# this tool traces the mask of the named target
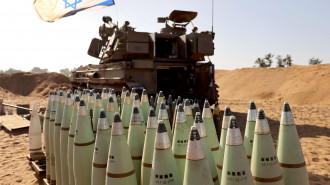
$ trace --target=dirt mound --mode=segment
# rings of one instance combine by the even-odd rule
[[[215,75],[216,83],[220,86],[219,91],[220,99],[265,100],[287,101],[291,103],[300,104],[330,104],[330,64],[322,64],[324,65],[306,66],[294,66],[286,68],[247,68],[230,71],[224,70],[216,70]]]
[[[68,88],[71,86],[69,79],[65,76],[61,74],[55,73],[38,73],[24,72],[22,73],[0,74],[0,91],[7,91],[11,93],[16,95],[27,96],[46,96],[49,92],[49,91],[59,87],[59,86]]]

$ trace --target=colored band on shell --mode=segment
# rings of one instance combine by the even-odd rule
[[[93,141],[85,143],[74,143],[75,146],[87,146],[92,144],[96,141],[94,139]]]
[[[29,149],[29,151],[38,151],[42,149],[43,148],[39,148],[35,149]]]
[[[186,155],[178,155],[174,154],[174,158],[181,159],[185,159],[186,157]]]
[[[281,174],[280,176],[273,178],[262,178],[253,176],[254,181],[261,182],[275,182],[280,181],[283,177]]]
[[[132,156],[132,158],[131,156],[132,160],[142,160],[142,156]]]
[[[211,151],[218,151],[219,149],[219,147],[214,147],[216,148],[211,148]]]
[[[304,161],[303,163],[297,164],[293,164],[279,163],[281,167],[288,168],[300,168],[306,166],[306,164]]]
[[[111,178],[123,178],[133,175],[135,173],[134,168],[132,171],[125,173],[119,174],[107,173],[107,176]]]
[[[149,168],[152,168],[152,164],[144,163],[142,161],[142,166]]]
[[[107,166],[107,164],[101,164],[93,163],[93,167],[98,168],[106,168]]]

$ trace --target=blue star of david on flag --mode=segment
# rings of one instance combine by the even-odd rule
[[[76,8],[77,4],[82,2],[82,0],[75,0],[75,2],[71,3],[68,2],[68,0],[63,0],[65,3],[65,8],[71,7],[76,10]]]
[[[34,0],[34,1],[33,5],[38,15],[42,20],[50,22],[53,22],[61,18],[71,16],[81,11],[92,10],[100,9],[105,8],[111,6],[115,4],[114,0]]]

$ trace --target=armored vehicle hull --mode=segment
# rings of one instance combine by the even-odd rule
[[[118,94],[124,85],[129,89],[134,87],[138,90],[147,89],[148,95],[153,95],[162,90],[166,96],[171,95],[174,97],[179,96],[186,98],[203,100],[207,98],[211,104],[215,103],[218,97],[217,86],[214,81],[214,65],[210,62],[204,62],[205,56],[213,55],[214,51],[214,43],[213,45],[214,32],[205,32],[197,33],[197,29],[195,26],[192,33],[186,34],[186,25],[197,16],[196,12],[179,11],[175,10],[167,18],[158,18],[158,22],[165,22],[166,26],[162,28],[160,33],[135,32],[127,20],[124,26],[120,28],[113,24],[110,17],[103,17],[104,24],[100,27],[100,35],[102,39],[93,38],[87,54],[100,59],[100,64],[96,65],[89,65],[81,67],[72,72],[71,79],[74,88],[89,88],[99,90],[103,88],[113,88]],[[172,27],[167,24],[170,20],[174,22]]]

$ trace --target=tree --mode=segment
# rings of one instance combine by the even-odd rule
[[[13,69],[14,68],[10,68],[6,71],[4,72],[7,73],[13,73],[18,72],[22,72],[24,71]]]
[[[276,57],[277,61],[277,67],[285,67],[285,63],[284,60],[286,59],[281,59],[283,58],[279,55]]]
[[[264,60],[266,60],[266,61],[265,64],[266,62],[266,67],[271,67],[272,63],[273,63],[272,59],[274,55],[270,53],[269,53],[265,55]]]
[[[60,73],[68,77],[70,76],[71,72],[68,68],[64,68],[66,69],[62,69],[61,68]]]
[[[321,62],[323,61],[317,58],[312,57],[314,58],[309,59],[309,65],[315,65],[323,63]]]
[[[38,67],[33,67],[31,70],[31,72],[39,73],[48,72],[48,69],[44,68],[46,69],[42,69]]]
[[[255,64],[256,64],[260,65],[258,66],[262,68],[268,67],[267,66],[265,62],[264,59],[258,58],[257,59],[255,62]]]
[[[291,55],[286,55],[286,58],[284,60],[284,64],[288,67],[293,65],[292,62],[293,61]]]

